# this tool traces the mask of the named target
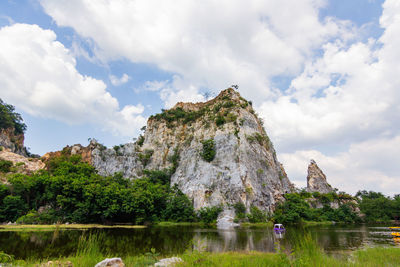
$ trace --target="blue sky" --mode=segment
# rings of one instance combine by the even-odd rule
[[[140,0],[134,1],[44,0],[0,1],[0,63],[0,97],[17,108],[28,126],[25,144],[34,153],[43,154],[76,143],[87,144],[89,138],[95,138],[108,146],[128,142],[138,135],[148,116],[170,107],[178,101],[204,101],[207,93],[213,95],[233,84],[238,84],[240,94],[253,101],[258,114],[264,119],[266,129],[291,179],[299,186],[305,186],[306,166],[313,157],[326,173],[330,182],[340,189],[355,192],[362,181],[365,189],[375,189],[394,195],[393,183],[399,182],[398,152],[392,149],[400,144],[398,105],[398,79],[396,73],[399,54],[394,47],[399,43],[400,6],[396,0],[368,0],[230,1],[176,1]]]

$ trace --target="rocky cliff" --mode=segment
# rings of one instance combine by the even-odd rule
[[[308,167],[307,186],[307,191],[311,192],[328,193],[333,191],[333,189],[330,184],[328,184],[325,174],[322,171],[318,166],[314,160],[311,160],[311,161]]]
[[[25,156],[27,156],[27,152],[24,146],[24,135],[23,133],[19,134],[15,134],[14,128],[9,128],[5,129],[0,129],[0,146],[1,146],[10,150],[11,152],[19,154]]]
[[[122,145],[109,149],[99,144],[94,139],[87,148],[77,145],[68,148],[69,153],[79,153],[103,175],[110,175],[120,171],[126,178],[133,178],[142,176],[145,169],[154,170],[167,170],[172,173],[171,185],[176,184],[193,202],[195,209],[222,204],[226,206],[242,201],[248,209],[252,204],[266,211],[272,211],[277,201],[282,200],[284,194],[292,191],[294,187],[290,182],[282,166],[278,161],[272,144],[263,128],[262,121],[258,118],[253,109],[251,103],[242,98],[234,89],[230,88],[221,92],[216,98],[204,103],[178,103],[171,109],[150,117],[145,128],[145,132],[136,142]]]

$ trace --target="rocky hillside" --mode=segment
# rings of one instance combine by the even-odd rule
[[[248,208],[254,205],[266,211],[272,211],[277,201],[282,200],[284,194],[292,191],[294,187],[290,182],[281,164],[278,162],[274,148],[265,131],[262,122],[255,113],[251,103],[240,96],[238,92],[230,88],[221,92],[216,98],[204,103],[177,103],[172,109],[166,110],[149,118],[144,133],[136,142],[118,146],[108,149],[93,140],[87,148],[77,145],[64,149],[67,153],[83,155],[84,160],[90,163],[103,175],[110,175],[120,171],[126,178],[133,178],[142,176],[145,169],[154,170],[163,170],[171,174],[171,185],[176,184],[192,200],[196,209],[207,206],[213,206],[222,204],[226,206],[241,202]],[[50,153],[44,157],[51,157]]]

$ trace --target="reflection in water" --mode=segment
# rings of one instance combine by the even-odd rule
[[[219,230],[214,228],[178,227],[152,227],[141,229],[119,229],[63,230],[36,232],[0,232],[0,251],[13,255],[18,259],[37,258],[51,258],[71,255],[75,253],[80,237],[92,234],[101,234],[101,248],[103,253],[121,256],[144,254],[154,248],[163,255],[178,254],[188,250],[210,251],[214,252],[233,251],[249,251],[254,250],[268,252],[273,252],[283,250],[290,250],[295,240],[301,238],[308,232],[313,236],[324,250],[332,252],[344,250],[352,250],[363,246],[380,244],[391,245],[400,245],[400,238],[392,238],[391,233],[387,228],[349,225],[319,226],[304,228],[288,228],[286,233],[276,233],[270,228],[237,228],[230,230]]]

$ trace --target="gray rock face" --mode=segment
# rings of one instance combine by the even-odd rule
[[[129,178],[140,177],[144,169],[151,169],[160,170],[173,168],[175,171],[171,178],[171,185],[176,184],[193,202],[195,209],[223,204],[225,206],[239,202],[244,203],[247,209],[254,205],[265,211],[272,211],[277,201],[282,200],[284,194],[292,191],[294,187],[290,182],[282,166],[278,161],[273,146],[263,128],[262,123],[258,118],[250,104],[232,89],[227,89],[214,99],[204,103],[179,103],[172,109],[156,115],[149,118],[144,135],[135,143],[131,143],[110,149],[97,145],[90,144],[94,147],[91,154],[91,164],[103,175],[109,175],[118,172]],[[203,159],[203,141],[213,139],[215,146],[215,158],[209,162]]]
[[[231,209],[225,209],[224,211],[220,213],[218,218],[217,221],[217,228],[220,229],[231,229],[235,227],[240,226],[240,224],[234,222],[235,215],[235,211]]]
[[[125,265],[122,260],[121,258],[106,258],[106,259],[96,264],[95,267],[124,267]]]
[[[181,258],[177,257],[173,257],[169,258],[166,258],[162,259],[158,262],[153,265],[155,266],[174,266],[179,263],[181,263],[184,261]]]
[[[0,146],[10,149],[11,152],[24,156],[27,156],[26,150],[24,146],[24,136],[23,134],[15,135],[14,133],[14,129],[10,128],[8,129],[1,129],[0,132]]]
[[[333,189],[327,182],[325,174],[322,171],[318,166],[314,160],[311,160],[311,161],[308,167],[307,186],[307,191],[312,192],[328,193],[333,191]]]

